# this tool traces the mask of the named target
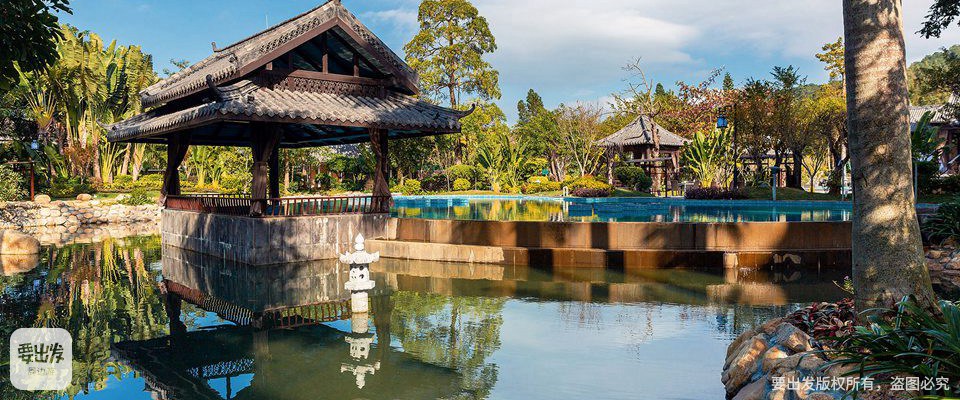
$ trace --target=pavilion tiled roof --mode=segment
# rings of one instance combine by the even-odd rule
[[[185,129],[219,120],[242,121],[283,121],[289,123],[374,128],[393,130],[422,130],[436,132],[457,132],[460,128],[459,119],[469,113],[449,109],[431,104],[403,94],[392,93],[382,97],[316,92],[296,92],[283,89],[263,87],[246,80],[220,89],[223,98],[175,112],[167,113],[156,111],[148,112],[109,127],[108,138],[111,142],[132,140]]]
[[[211,77],[214,84],[222,84],[240,78],[252,68],[260,67],[260,63],[269,62],[265,58],[285,45],[300,38],[310,35],[313,30],[332,22],[340,22],[339,27],[350,29],[367,45],[356,46],[366,59],[384,64],[384,69],[394,71],[401,81],[405,81],[407,88],[413,92],[417,91],[418,78],[416,73],[396,54],[391,50],[337,0],[330,0],[322,5],[227,47],[215,50],[214,54],[199,62],[149,87],[141,92],[141,103],[146,107],[154,106],[201,91],[207,86],[207,76]]]
[[[675,146],[679,147],[685,145],[689,140],[683,138],[663,128],[646,116],[640,116],[620,130],[596,142],[600,147],[619,147],[633,145],[653,144],[652,128],[656,127],[659,137],[661,146]]]

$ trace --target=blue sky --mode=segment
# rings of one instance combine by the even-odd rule
[[[531,88],[540,92],[549,106],[580,101],[606,103],[611,93],[625,90],[630,74],[621,67],[639,57],[648,75],[670,88],[678,79],[690,82],[702,80],[712,68],[724,67],[739,83],[749,77],[766,77],[773,65],[796,65],[810,82],[823,82],[828,78],[814,55],[823,44],[842,35],[841,1],[833,0],[473,0],[482,15],[487,18],[500,49],[488,58],[500,72],[503,95],[499,103],[513,120],[517,101]],[[222,47],[256,32],[322,3],[317,0],[192,0],[74,0],[74,14],[62,16],[63,21],[98,33],[106,40],[116,39],[122,44],[139,44],[154,57],[157,71],[169,66],[171,58],[197,61],[210,54],[212,40]],[[403,44],[415,34],[418,0],[343,0],[344,4],[401,56]],[[951,29],[943,38],[927,40],[915,34],[932,0],[904,0],[904,14],[908,61],[913,61],[932,51],[960,42],[960,27]]]

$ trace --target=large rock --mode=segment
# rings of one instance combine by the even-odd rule
[[[82,194],[78,194],[76,198],[77,201],[89,201],[93,199],[93,196],[89,194],[83,193]]]
[[[11,255],[0,254],[0,272],[5,276],[10,276],[16,274],[27,272],[37,267],[39,263],[39,254]]]
[[[777,328],[771,341],[777,343],[794,352],[804,352],[812,349],[810,336],[793,325],[789,323],[783,323]]]
[[[43,194],[39,194],[41,195],[36,195],[34,198],[34,202],[38,204],[47,204],[51,202],[52,201],[50,196]]]
[[[768,348],[766,341],[759,334],[750,340],[743,343],[740,349],[729,359],[721,377],[722,382],[725,386],[727,393],[734,393],[750,380],[752,375],[759,369],[760,357]]]
[[[0,254],[7,255],[25,255],[38,254],[40,249],[40,244],[38,240],[33,237],[17,231],[11,230],[0,230]]]

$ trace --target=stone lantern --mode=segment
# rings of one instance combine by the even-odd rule
[[[349,280],[344,284],[345,289],[351,291],[351,312],[354,314],[365,314],[369,312],[369,297],[368,292],[375,287],[375,282],[370,279],[370,274],[369,265],[379,260],[379,252],[373,253],[372,254],[365,251],[363,234],[357,234],[354,246],[355,251],[351,253],[341,255],[339,259],[341,263],[350,265]]]

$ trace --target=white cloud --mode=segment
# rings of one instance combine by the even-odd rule
[[[739,80],[751,76],[764,77],[773,65],[795,64],[814,82],[826,80],[826,76],[814,55],[823,44],[843,35],[841,1],[835,0],[473,0],[481,15],[487,18],[499,48],[489,59],[500,72],[504,98],[500,105],[512,114],[512,104],[530,88],[538,90],[550,105],[586,99],[598,99],[624,87],[629,74],[621,67],[640,56],[645,68],[657,80],[668,84],[679,80],[696,81],[705,77],[710,69],[727,64]],[[939,48],[960,42],[960,26],[949,29],[943,38],[927,40],[916,34],[932,0],[905,0],[903,11],[908,60],[913,61]],[[393,9],[363,13],[362,19],[390,26],[407,41],[417,31],[416,10],[419,0],[400,0]]]

